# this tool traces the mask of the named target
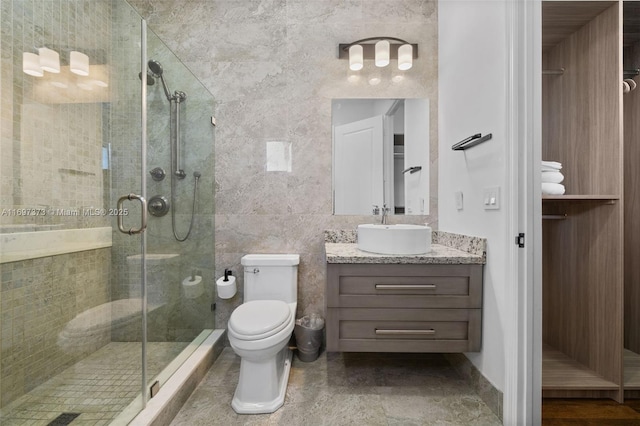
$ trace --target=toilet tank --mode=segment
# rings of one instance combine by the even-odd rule
[[[297,277],[299,261],[299,254],[249,254],[242,257],[241,262],[244,268],[244,301],[261,300],[281,300],[287,303],[292,303],[297,302]]]

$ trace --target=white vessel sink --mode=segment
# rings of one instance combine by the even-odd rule
[[[427,226],[406,224],[387,225],[375,224],[363,224],[357,226],[357,245],[360,250],[374,253],[385,254],[400,254],[404,255],[423,254],[430,251],[431,243],[431,228]]]

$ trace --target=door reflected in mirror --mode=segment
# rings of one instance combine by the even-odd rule
[[[429,99],[333,99],[332,104],[333,153],[333,214],[360,215],[372,215],[376,208],[380,213],[385,205],[389,214],[429,215]]]

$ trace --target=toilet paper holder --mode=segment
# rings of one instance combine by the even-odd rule
[[[233,275],[232,271],[227,268],[225,268],[224,273],[224,277],[223,281],[227,282],[228,281],[229,281],[228,277]]]
[[[231,270],[225,268],[224,277],[219,278],[216,282],[217,294],[222,299],[229,299],[233,297],[237,293],[236,278],[232,274]]]

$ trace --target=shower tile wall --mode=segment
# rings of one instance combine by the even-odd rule
[[[0,232],[18,232],[36,229],[77,228],[110,226],[115,230],[115,216],[84,216],[82,210],[91,207],[114,208],[117,198],[140,189],[140,17],[126,2],[119,0],[1,0],[0,56],[0,209],[43,208],[47,214],[35,216],[0,214]],[[140,289],[140,267],[128,263],[127,259],[140,253],[140,239],[113,231],[113,248],[0,264],[1,287],[0,296],[0,385],[1,407],[76,361],[78,356],[65,354],[57,344],[57,336],[67,322],[81,312],[110,301],[135,296],[130,289]],[[147,239],[150,253],[178,254],[177,260],[150,271],[154,277],[171,277],[166,288],[154,289],[171,295],[170,306],[150,317],[150,338],[159,341],[189,341],[204,328],[214,328],[214,317],[210,307],[213,295],[213,145],[210,118],[213,109],[211,96],[154,35],[149,33],[150,57],[158,58],[164,64],[171,89],[187,91],[188,99],[182,112],[185,132],[185,168],[190,177],[179,183],[177,226],[180,234],[185,235],[190,217],[194,170],[202,173],[196,223],[189,241],[177,244],[171,232],[170,216],[160,219],[150,218]],[[158,84],[148,92],[151,104],[149,134],[152,141],[149,147],[150,164],[161,165],[169,172],[167,132],[169,103],[159,97]],[[22,73],[22,52],[32,52],[43,45],[60,52],[62,73],[36,78]],[[95,71],[106,76],[108,87],[85,91],[75,86],[77,78],[68,72],[69,51],[77,49],[88,54]],[[195,270],[202,272],[208,291],[197,299],[184,299],[180,293],[181,281]],[[125,205],[129,210],[124,226],[138,226],[140,209],[132,202]],[[139,338],[139,326],[135,326],[135,334],[112,333],[111,341],[128,341]],[[167,192],[168,179],[163,183],[150,182],[149,195]],[[102,169],[102,148],[111,146],[112,160],[107,170]],[[71,77],[66,90],[49,84],[59,76]]]
[[[65,228],[105,226],[109,218],[74,214],[84,208],[103,207],[103,177],[101,155],[104,138],[102,131],[103,109],[94,99],[100,99],[107,90],[99,87],[92,93],[78,89],[68,70],[68,59],[70,50],[79,49],[90,55],[92,63],[103,64],[108,52],[108,40],[110,36],[110,1],[75,1],[53,0],[12,1],[2,0],[2,33],[1,50],[2,60],[1,99],[0,178],[0,206],[5,209],[18,208],[43,209],[46,214],[17,215],[6,212],[0,216],[0,233],[3,225],[32,223],[39,224],[55,224]],[[22,52],[35,53],[37,47],[46,46],[60,53],[61,74],[47,74],[39,79],[22,73]],[[65,89],[53,86],[54,82],[63,82],[69,86]]]
[[[0,49],[1,60],[0,77],[0,209],[6,209],[0,216],[0,232],[16,232],[19,224],[51,225],[55,228],[78,228],[108,226],[111,220],[104,216],[85,216],[81,214],[83,208],[104,206],[104,192],[108,187],[108,174],[102,170],[102,146],[108,141],[103,131],[106,114],[104,104],[106,89],[80,94],[73,81],[68,81],[67,90],[50,85],[54,78],[68,77],[68,59],[70,50],[78,49],[90,55],[93,64],[103,64],[108,56],[111,25],[111,1],[28,0],[24,1],[1,0]],[[109,248],[1,264],[0,313],[0,406],[3,406],[47,380],[78,360],[84,354],[66,353],[58,344],[58,334],[76,314],[111,299],[110,275],[111,255]],[[22,54],[46,46],[59,52],[62,72],[37,78],[22,73]],[[10,209],[45,209],[46,215],[15,215]]]
[[[110,249],[101,249],[2,264],[1,310],[0,315],[0,381],[1,407],[5,405],[54,376],[86,355],[82,353],[68,352],[58,344],[58,334],[77,313],[110,300],[109,276],[110,272]],[[110,339],[106,335],[102,345],[109,343]]]
[[[332,216],[331,98],[358,98],[423,97],[431,100],[430,216],[393,217],[391,221],[410,223],[428,223],[437,228],[437,1],[411,0],[366,1],[362,0],[193,0],[185,4],[179,0],[132,0],[131,4],[148,20],[150,25],[214,95],[216,100],[215,171],[215,271],[218,278],[228,266],[239,276],[240,294],[242,286],[241,256],[247,253],[301,253],[298,313],[323,312],[325,271],[323,241],[323,229],[354,228],[357,224],[372,221],[372,216]],[[359,78],[349,79],[348,63],[337,59],[337,44],[380,35],[399,37],[419,44],[419,58],[399,82],[391,81],[396,72],[390,67],[378,70],[368,61]],[[293,155],[293,172],[267,172],[265,162],[267,141],[291,142]],[[225,327],[230,313],[243,300],[241,294],[229,301],[217,300],[216,327]],[[367,82],[376,72],[381,84],[373,86]]]

